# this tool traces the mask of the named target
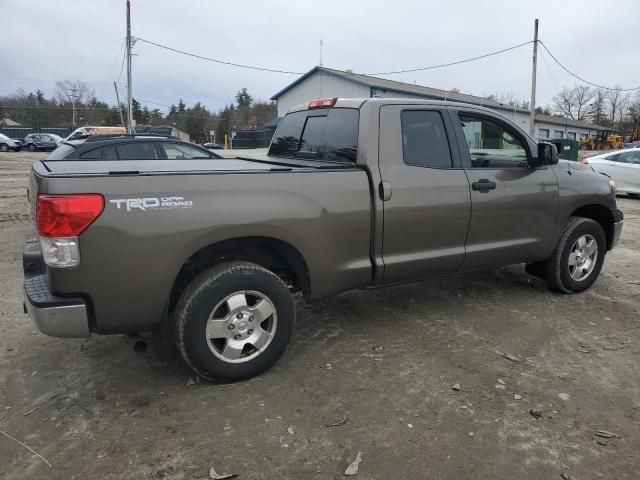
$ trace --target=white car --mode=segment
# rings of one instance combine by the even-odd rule
[[[635,197],[640,197],[640,149],[631,149],[614,151],[592,157],[582,160],[582,163],[588,164],[596,171],[610,177],[615,181],[618,193],[626,193]]]

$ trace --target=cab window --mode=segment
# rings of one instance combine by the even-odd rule
[[[491,168],[495,169],[510,168],[528,168],[526,147],[521,137],[512,129],[486,117],[464,114],[460,114],[459,117],[471,160],[472,168]]]

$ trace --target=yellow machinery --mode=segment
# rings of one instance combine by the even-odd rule
[[[605,150],[620,149],[624,147],[624,136],[617,134],[612,130],[597,130],[596,136],[583,139],[580,144],[580,150]]]
[[[625,138],[625,143],[629,143],[633,142],[640,141],[640,125],[633,130],[632,134],[626,137]]]

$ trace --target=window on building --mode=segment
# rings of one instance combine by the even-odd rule
[[[564,136],[564,132],[561,130],[554,130],[554,137],[552,138],[563,138]]]
[[[446,132],[442,118],[439,112],[433,111],[402,111],[401,116],[404,160],[407,164],[426,167],[447,168],[453,166]]]
[[[519,167],[528,167],[527,156],[527,151],[523,140],[518,133],[492,119],[473,115],[460,114],[460,119],[468,147],[473,168],[490,168],[499,169]]]
[[[576,133],[574,132],[568,132],[567,134],[567,138],[571,140],[575,140],[576,138]]]
[[[539,133],[538,137],[541,138],[549,138],[550,130],[548,129],[541,129],[543,128],[539,129]]]
[[[580,135],[580,139],[583,140],[588,138],[588,134],[586,133],[581,133]]]

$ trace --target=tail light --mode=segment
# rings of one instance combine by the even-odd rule
[[[587,158],[582,158],[584,159],[579,160],[579,163],[586,164],[584,165],[589,164],[589,162]]]
[[[337,98],[326,98],[324,99],[320,99],[314,100],[310,102],[308,108],[310,109],[323,108],[332,107],[336,104],[337,100]]]
[[[46,264],[53,267],[74,267],[80,263],[80,256],[78,238],[100,215],[104,208],[104,200],[101,194],[71,194],[69,195],[38,195],[36,208],[37,228],[44,259]]]

